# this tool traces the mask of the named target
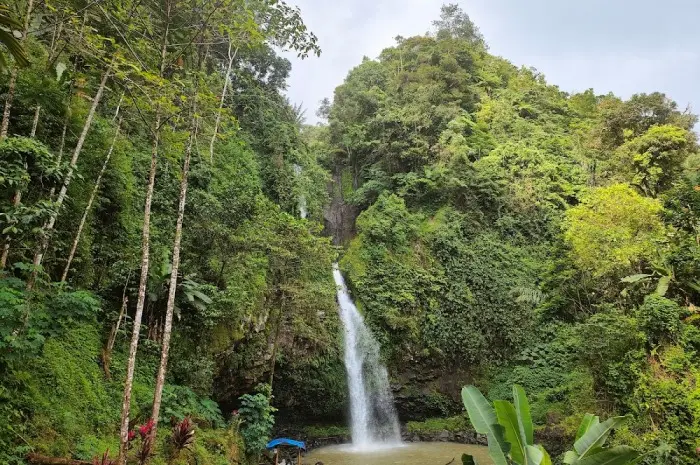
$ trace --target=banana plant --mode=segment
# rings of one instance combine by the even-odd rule
[[[13,57],[17,65],[21,67],[26,67],[29,63],[26,53],[22,47],[20,42],[15,35],[15,31],[20,31],[23,25],[12,16],[9,7],[0,3],[0,44],[4,45]],[[0,71],[4,72],[9,67],[4,54],[0,50]]]
[[[622,416],[612,417],[601,424],[599,417],[591,414],[586,414],[579,427],[573,449],[567,452],[564,457],[564,463],[568,465],[632,465],[640,462],[644,457],[635,450],[627,446],[603,447],[611,431],[628,420],[629,416]]]
[[[495,465],[552,465],[552,459],[543,446],[534,443],[534,432],[528,400],[522,387],[515,385],[513,389],[513,403],[503,400],[496,400],[491,404],[475,386],[463,387],[462,398],[471,422],[477,432],[487,436],[489,454]],[[612,430],[624,422],[628,417],[613,417],[601,423],[598,416],[586,414],[578,430],[573,450],[566,453],[564,461],[567,465],[635,465],[643,458],[634,449],[624,446],[605,448],[604,444]],[[473,456],[465,454],[462,458],[463,465],[478,465]]]

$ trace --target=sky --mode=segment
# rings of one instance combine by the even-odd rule
[[[700,0],[452,0],[447,2],[458,3],[482,32],[492,54],[504,57],[517,66],[532,66],[545,75],[548,82],[567,92],[582,91],[592,87],[599,94],[612,92],[625,99],[635,93],[661,91],[676,101],[682,109],[689,104],[695,113],[700,112]],[[431,27],[431,21],[439,17],[442,0],[287,0],[300,7],[305,24],[318,36],[322,55],[301,60],[292,53],[284,53],[293,62],[287,95],[293,103],[303,105],[307,123],[318,123],[316,112],[319,101],[326,97],[332,98],[335,87],[342,83],[349,70],[360,63],[363,57],[376,58],[383,48],[393,46],[397,35],[406,37],[425,34]]]

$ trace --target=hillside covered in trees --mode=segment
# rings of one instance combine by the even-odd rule
[[[700,444],[700,274],[700,161],[694,115],[660,92],[635,95],[626,100],[592,91],[564,93],[533,68],[519,68],[490,52],[478,29],[458,7],[447,4],[427,35],[405,38],[352,69],[320,111],[326,124],[305,126],[302,112],[283,96],[291,66],[278,52],[291,49],[303,57],[321,53],[316,37],[303,25],[302,12],[278,0],[187,0],[138,1],[22,0],[0,10],[1,40],[0,217],[2,244],[0,296],[0,463],[19,464],[54,456],[89,461],[104,454],[122,463],[254,464],[275,424],[299,427],[345,423],[347,397],[341,334],[331,270],[337,260],[357,303],[383,348],[400,416],[409,431],[468,427],[459,396],[462,385],[475,384],[492,399],[508,398],[512,384],[522,385],[530,398],[537,435],[556,456],[569,446],[584,412],[633,418],[611,438],[645,452],[645,465],[693,464]]]

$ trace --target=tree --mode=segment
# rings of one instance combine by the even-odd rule
[[[660,202],[656,200],[642,197],[626,184],[618,184],[607,187],[593,189],[582,199],[581,204],[568,210],[564,224],[564,238],[572,247],[572,260],[582,269],[598,277],[632,270],[646,260],[655,258],[658,247],[662,246],[665,239],[665,228],[659,215],[662,209]]]
[[[451,37],[457,39],[464,40],[477,47],[485,49],[486,45],[484,39],[479,30],[466,13],[462,11],[458,4],[445,4],[441,6],[441,12],[440,19],[432,22],[438,37]]]
[[[669,188],[673,182],[683,170],[683,164],[693,148],[692,136],[685,129],[670,125],[663,125],[659,126],[653,126],[641,135],[628,141],[619,148],[616,153],[616,164],[617,172],[627,174],[627,182],[639,188],[641,192],[648,196],[655,197],[661,192]]]

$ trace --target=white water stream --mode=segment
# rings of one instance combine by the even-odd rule
[[[333,274],[337,289],[337,296],[340,307],[340,314],[344,329],[345,361],[349,390],[353,449],[365,451],[401,445],[400,429],[388,380],[387,370],[380,360],[379,345],[364,323],[363,318],[351,300],[342,275],[337,266],[333,266]]]
[[[298,206],[300,217],[303,219],[307,218],[307,205],[306,198],[302,193],[298,199]],[[297,178],[303,173],[303,168],[298,164],[294,164],[293,167],[295,175]]]

